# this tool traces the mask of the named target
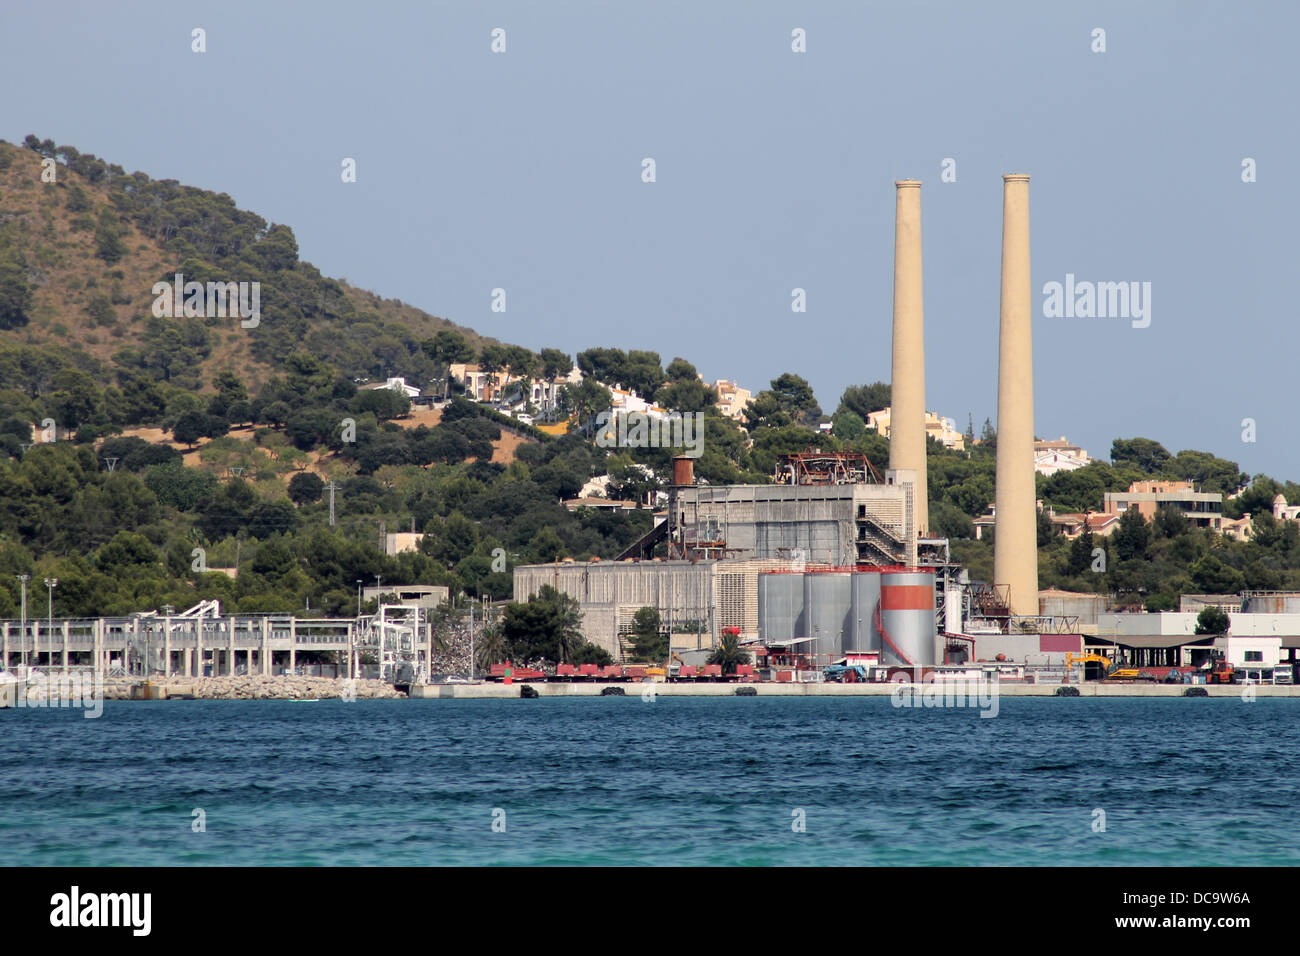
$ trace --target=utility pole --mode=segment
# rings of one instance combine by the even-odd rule
[[[21,628],[20,632],[23,641],[21,655],[21,661],[25,674],[27,663],[26,643],[27,639],[27,583],[30,577],[27,573],[16,575],[20,581],[21,589]]]
[[[48,589],[49,601],[48,605],[49,637],[47,643],[52,640],[53,633],[52,600],[53,591],[59,582],[57,577],[44,578],[44,582]],[[51,658],[50,663],[53,667],[53,644],[49,643]]]
[[[469,629],[471,649],[470,662],[470,680],[473,681],[475,669],[475,652],[474,629],[474,604],[472,600],[468,602],[469,604]]]
[[[331,479],[328,486],[329,496],[329,527],[335,527],[335,493],[336,485],[335,481]]]
[[[379,525],[379,550],[381,554],[386,552],[386,520],[380,520]]]

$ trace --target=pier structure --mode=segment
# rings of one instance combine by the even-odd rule
[[[300,654],[334,653],[337,677],[376,676],[392,680],[403,663],[414,678],[427,678],[432,652],[433,631],[424,608],[402,605],[383,605],[376,615],[353,618],[305,618],[287,614],[221,614],[217,602],[209,602],[202,612],[194,613],[201,605],[179,614],[139,613],[124,617],[54,619],[52,631],[47,621],[28,619],[25,631],[19,620],[0,620],[0,671],[21,664],[52,670],[84,669],[105,677],[131,675],[173,677],[229,676],[239,672],[265,676],[298,669]]]

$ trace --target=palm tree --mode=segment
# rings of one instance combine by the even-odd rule
[[[476,674],[486,674],[493,664],[500,663],[506,659],[506,648],[501,626],[498,621],[488,625],[476,634],[475,639],[474,651]]]
[[[707,664],[721,664],[724,674],[734,674],[739,664],[747,664],[750,660],[749,652],[739,647],[739,633],[730,633],[728,628],[721,636],[721,642],[712,652],[707,660]]]

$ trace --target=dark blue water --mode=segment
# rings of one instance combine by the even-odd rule
[[[1299,701],[1218,699],[1004,699],[994,720],[971,709],[895,710],[887,698],[660,698],[651,703],[630,697],[486,701],[112,702],[92,721],[76,710],[0,710],[0,842],[9,865],[346,864],[911,864],[1294,865],[1300,862],[1300,835],[1291,818],[1300,797]],[[193,832],[194,809],[204,810],[205,832]],[[494,808],[504,811],[505,832],[493,832]],[[802,809],[805,832],[791,828]]]

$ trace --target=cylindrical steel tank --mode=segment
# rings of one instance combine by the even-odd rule
[[[851,626],[851,574],[846,571],[804,573],[804,604],[807,627],[805,636],[817,639],[809,647],[816,656],[815,664],[826,664],[842,655],[846,632]]]
[[[804,613],[804,575],[795,573],[779,573],[759,573],[758,578],[758,632],[760,640],[767,645],[780,645],[802,635],[801,620]]]
[[[858,570],[851,573],[851,627],[845,638],[844,650],[869,651],[880,651],[881,641],[873,623],[880,597],[881,575],[879,571]]]
[[[1062,619],[1077,618],[1079,625],[1096,624],[1100,615],[1105,612],[1106,600],[1105,595],[1070,592],[1053,589],[1039,593],[1039,613],[1044,616]]]
[[[958,587],[951,587],[945,593],[945,632],[959,634],[963,633],[962,609],[962,590]]]
[[[882,572],[881,583],[881,620],[882,662],[925,667],[933,667],[935,663],[935,616],[934,573],[925,571]]]
[[[1289,614],[1300,613],[1300,593],[1292,592],[1276,592],[1264,594],[1252,594],[1246,599],[1243,609],[1243,613]]]
[[[676,456],[672,460],[673,484],[677,486],[688,486],[693,485],[693,467],[694,459],[686,456]]]

